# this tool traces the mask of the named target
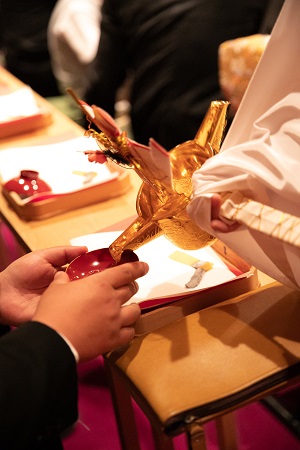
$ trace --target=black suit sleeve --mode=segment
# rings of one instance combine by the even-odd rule
[[[6,334],[0,340],[0,448],[11,450],[15,449],[19,450],[35,447],[31,443],[60,433],[77,420],[77,375],[75,359],[70,349],[63,339],[52,329],[38,322],[30,322]]]

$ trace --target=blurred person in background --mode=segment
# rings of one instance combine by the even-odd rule
[[[15,0],[12,2],[8,0],[0,0],[1,45],[3,58],[2,62],[6,69],[41,95],[45,97],[52,97],[60,94],[58,87],[57,82],[52,70],[48,48],[47,39],[47,28],[56,0]]]
[[[218,61],[218,49],[221,43],[227,40],[258,33],[269,33],[284,0],[229,0],[225,2],[221,0],[158,0],[154,1],[146,0],[134,1],[104,0],[102,8],[101,35],[99,47],[90,76],[93,81],[84,98],[90,104],[96,104],[114,116],[117,96],[120,88],[126,80],[130,79],[129,100],[131,107],[131,120],[134,140],[147,145],[151,136],[168,150],[181,143],[194,137],[202,121],[211,101],[223,99],[219,86]]]
[[[89,68],[97,53],[100,38],[101,12],[102,0],[58,0],[51,16],[48,27],[48,43],[53,71],[58,82],[61,92],[64,93],[67,87],[72,87],[80,97],[84,95],[89,85]]]

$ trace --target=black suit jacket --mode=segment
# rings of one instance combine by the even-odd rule
[[[56,436],[72,424],[77,418],[77,375],[75,359],[70,349],[63,339],[52,329],[38,322],[30,322],[0,337],[0,450],[32,450],[44,448],[55,448],[44,442],[54,442]]]
[[[87,102],[102,107],[113,115],[117,89],[127,76],[132,77],[130,99],[132,107],[131,114],[133,133],[136,140],[147,145],[151,136],[168,150],[185,141],[194,138],[211,101],[223,99],[219,88],[218,65],[218,48],[221,43],[227,40],[257,33],[261,28],[270,0],[137,0],[104,0],[99,50],[95,61],[92,86],[86,96]]]
[[[57,0],[43,0],[39,1],[33,0],[14,0],[13,3],[9,0],[1,0],[0,25],[0,43],[5,55],[5,64],[8,70],[41,95],[47,97],[60,95],[60,92],[52,70],[49,52],[47,42],[47,29],[50,17],[55,6]]]

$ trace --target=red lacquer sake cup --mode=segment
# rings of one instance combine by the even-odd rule
[[[120,261],[116,262],[113,258],[110,253],[109,248],[103,248],[97,250],[91,251],[79,256],[72,261],[67,268],[66,272],[71,280],[74,280],[86,277],[109,268],[123,264],[129,262],[133,262],[139,260],[138,256],[131,250],[127,250],[123,251]]]

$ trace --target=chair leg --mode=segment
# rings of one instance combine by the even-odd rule
[[[107,371],[110,387],[110,391],[112,398],[121,444],[123,450],[140,450],[139,440],[131,397],[122,379],[114,371],[110,369],[109,365],[105,362],[105,367]]]
[[[206,446],[204,430],[202,426],[195,421],[190,424],[189,425],[187,431],[187,436],[188,450],[206,450]]]
[[[219,417],[215,421],[217,430],[219,449],[222,450],[234,450],[238,449],[237,434],[236,436],[235,418],[234,413],[229,413]]]
[[[167,436],[163,433],[158,431],[152,427],[152,433],[154,441],[155,446],[155,450],[174,450],[173,439]]]

